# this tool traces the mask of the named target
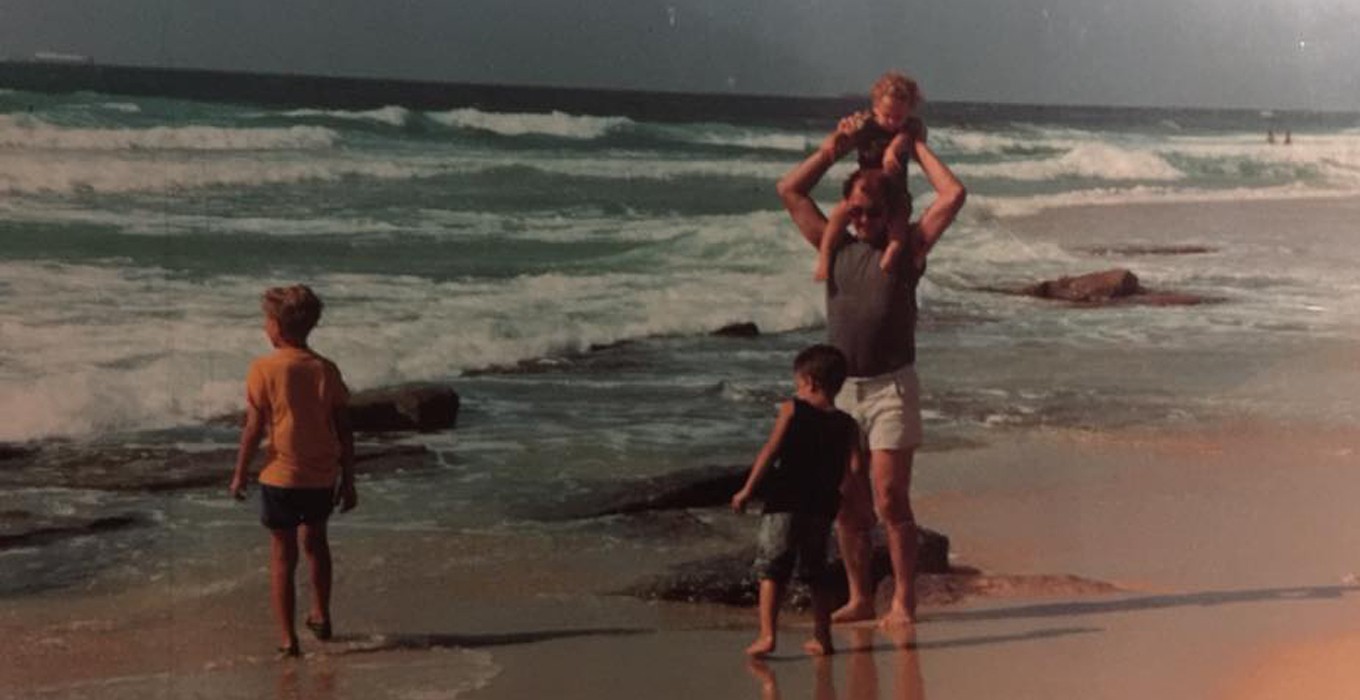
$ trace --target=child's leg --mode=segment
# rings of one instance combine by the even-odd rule
[[[281,635],[280,649],[296,652],[298,645],[295,624],[295,606],[294,573],[298,559],[297,528],[271,529],[271,562],[270,569],[272,605]]]
[[[837,248],[842,238],[838,231],[828,231],[823,234],[820,242],[817,266],[814,272],[814,281],[825,281],[829,278],[832,259]]]
[[[312,604],[307,620],[308,626],[318,632],[318,637],[323,639],[330,636],[328,628],[331,620],[330,609],[330,601],[332,585],[332,562],[327,533],[327,522],[323,521],[301,525],[301,532],[304,550],[308,559],[312,588]]]
[[[760,582],[758,604],[759,625],[760,629],[757,639],[746,649],[746,653],[754,657],[762,657],[774,651],[776,644],[778,615],[786,585],[779,581],[771,578],[762,578]]]
[[[805,642],[804,649],[808,654],[815,656],[821,656],[835,653],[830,632],[831,620],[832,596],[824,575],[810,585],[813,617],[813,631],[812,638]]]
[[[880,261],[880,268],[887,273],[896,270],[901,256],[910,250],[909,243],[909,209],[904,209],[898,213],[894,213],[888,223],[888,236],[889,240]]]

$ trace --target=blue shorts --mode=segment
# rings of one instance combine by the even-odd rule
[[[264,526],[272,530],[292,529],[300,525],[325,523],[333,511],[335,490],[328,488],[285,488],[261,484],[261,520]]]
[[[827,569],[828,542],[834,518],[830,516],[783,512],[763,514],[757,541],[757,553],[752,572],[759,578],[785,583],[792,577],[803,583],[817,583],[824,577]]]

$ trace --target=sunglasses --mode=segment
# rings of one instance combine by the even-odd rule
[[[884,211],[882,207],[878,206],[871,206],[867,207],[859,206],[853,206],[848,210],[848,214],[851,218],[858,219],[876,219],[883,215]]]

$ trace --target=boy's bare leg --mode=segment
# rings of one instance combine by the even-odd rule
[[[305,553],[307,557],[312,587],[312,605],[307,619],[309,623],[329,624],[331,620],[330,603],[332,584],[332,562],[327,533],[327,523],[321,522],[302,525],[300,529]]]
[[[904,251],[909,250],[909,214],[905,211],[893,214],[888,227],[888,236],[889,240],[880,259],[880,267],[885,273],[895,270]]]
[[[875,614],[874,601],[874,582],[872,578],[870,532],[874,524],[873,507],[869,481],[866,474],[848,474],[842,490],[842,501],[836,524],[836,533],[839,549],[845,566],[849,595],[846,604],[832,613],[831,620],[835,623],[855,622],[873,619]]]
[[[811,588],[811,593],[813,617],[813,633],[812,638],[806,641],[803,646],[805,652],[812,656],[826,656],[834,653],[834,648],[831,636],[831,605],[830,594],[825,581],[816,581]]]
[[[774,651],[776,645],[778,614],[784,591],[784,585],[774,579],[762,578],[760,582],[758,604],[759,625],[760,629],[757,639],[750,645],[745,650],[748,655],[758,658],[763,657]]]
[[[298,559],[297,531],[294,527],[286,529],[271,529],[271,557],[270,572],[272,605],[281,635],[280,650],[298,650],[298,643],[295,624],[295,605],[294,574]]]
[[[894,591],[889,611],[880,621],[881,625],[913,624],[915,620],[915,577],[917,550],[917,531],[910,500],[911,475],[914,450],[876,450],[871,452],[871,469],[875,491],[875,507],[885,526],[894,578]]]

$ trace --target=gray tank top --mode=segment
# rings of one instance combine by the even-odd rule
[[[916,290],[922,271],[917,270],[907,250],[899,256],[900,265],[895,273],[886,273],[879,268],[881,250],[854,238],[849,238],[836,252],[826,290],[828,342],[843,352],[848,359],[848,372],[851,377],[870,377],[890,372],[915,362]]]

